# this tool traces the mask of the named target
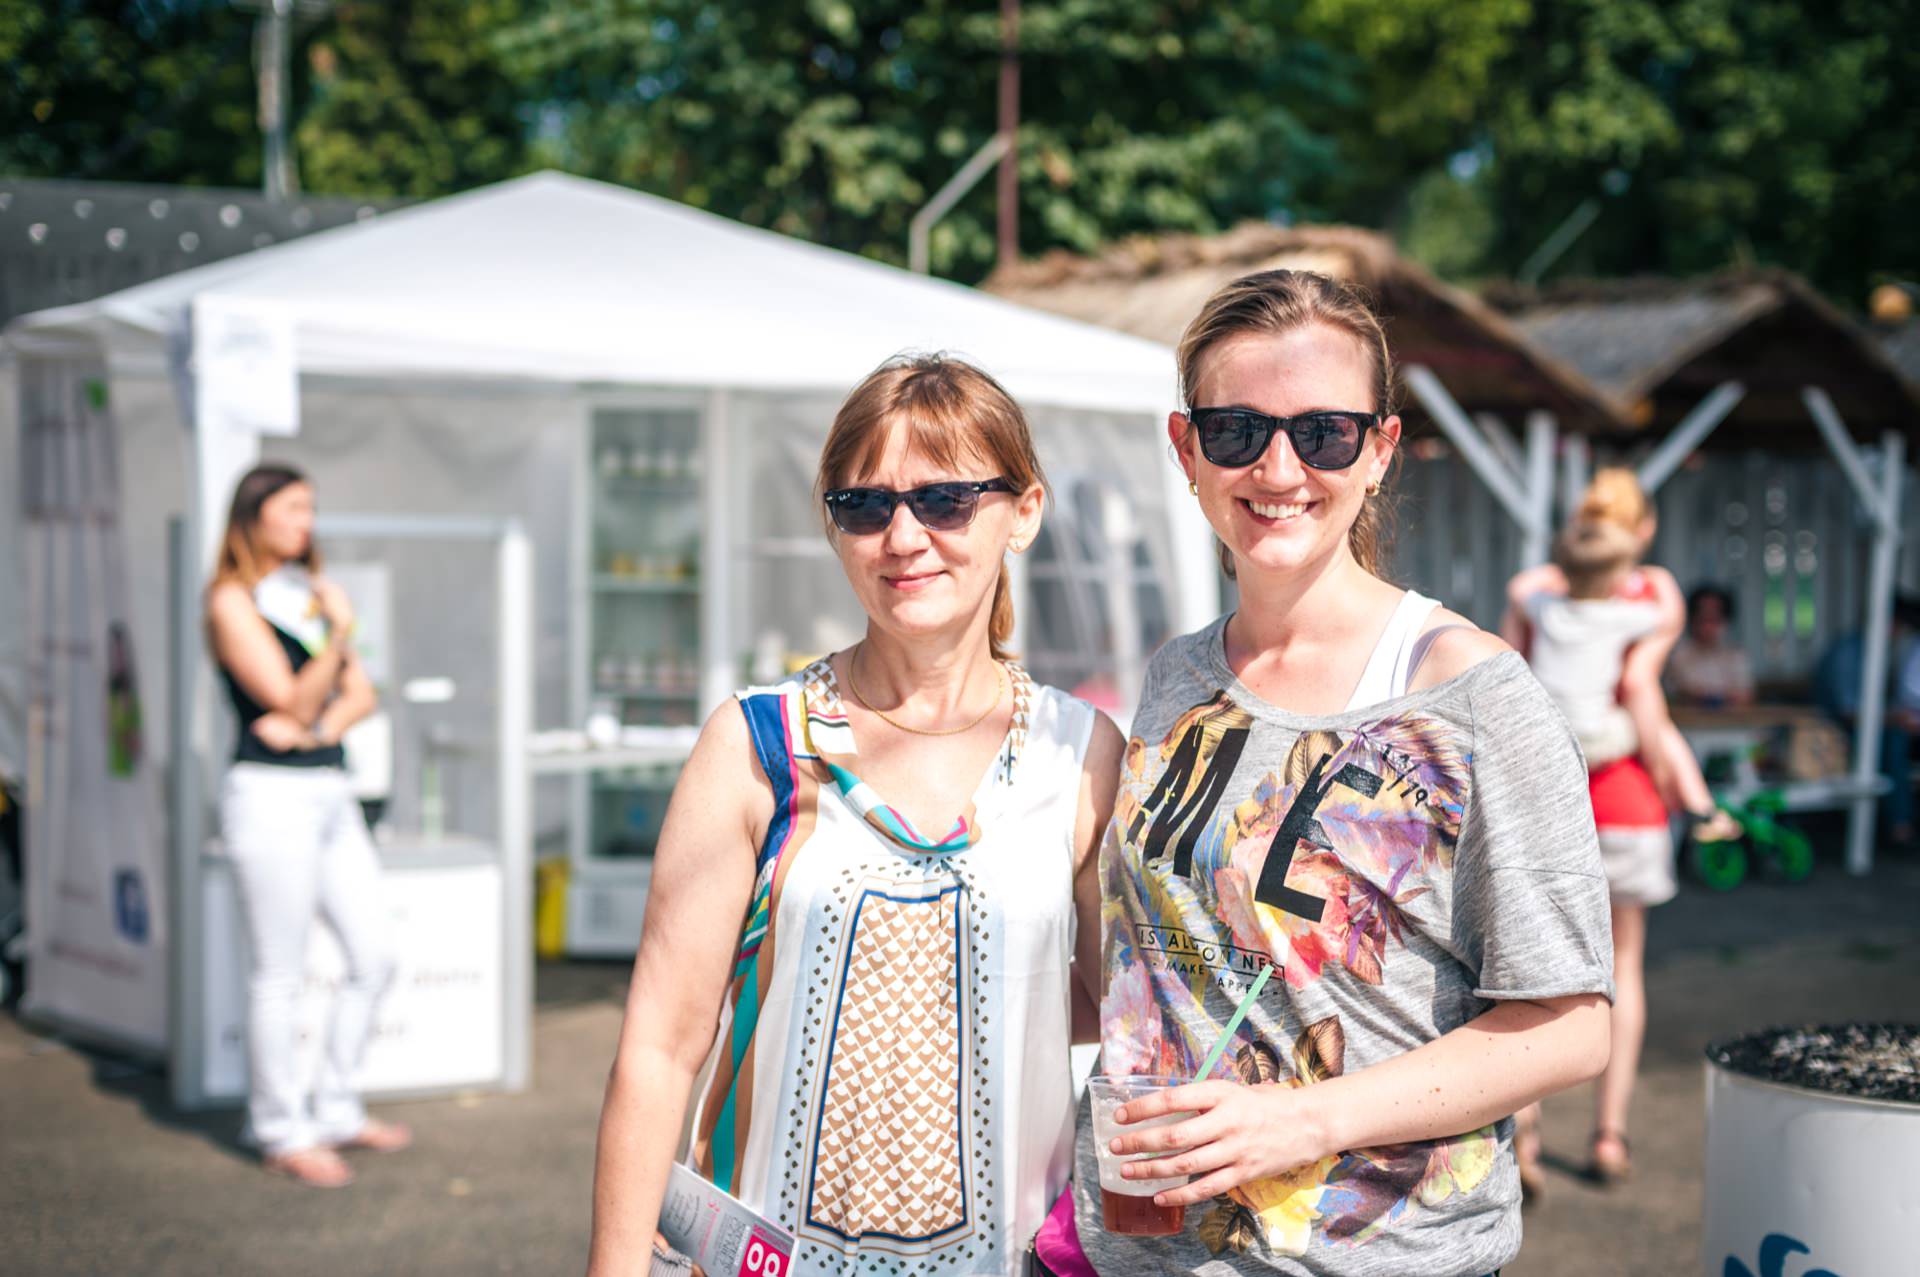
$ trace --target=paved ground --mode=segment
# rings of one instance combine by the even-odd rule
[[[595,1118],[601,1085],[617,1032],[624,968],[615,964],[569,963],[542,966],[536,1028],[536,1087],[526,1095],[412,1103],[382,1110],[415,1125],[420,1145],[404,1156],[359,1159],[360,1180],[345,1192],[314,1192],[264,1175],[232,1142],[235,1114],[181,1115],[169,1109],[163,1077],[38,1036],[6,1016],[0,1024],[0,1271],[19,1277],[59,1274],[209,1275],[577,1273],[583,1269]],[[1590,1122],[1585,1095],[1561,1096],[1547,1105],[1546,1136],[1557,1170],[1551,1197],[1528,1218],[1525,1250],[1508,1277],[1696,1274],[1704,1125],[1701,1050],[1711,1038],[1771,1023],[1866,1017],[1920,1021],[1920,863],[1909,856],[1861,882],[1827,869],[1800,888],[1755,884],[1723,897],[1692,890],[1655,915],[1651,977],[1653,1021],[1634,1128],[1638,1175],[1626,1188],[1602,1194],[1575,1177]]]

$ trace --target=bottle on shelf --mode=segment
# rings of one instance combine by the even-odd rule
[[[663,480],[673,480],[679,478],[683,471],[680,457],[670,431],[656,427],[655,437],[656,441],[655,459],[654,463],[656,476]]]

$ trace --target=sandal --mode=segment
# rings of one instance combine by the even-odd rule
[[[1589,1177],[1604,1187],[1613,1187],[1625,1182],[1632,1176],[1631,1147],[1627,1136],[1619,1130],[1596,1129],[1591,1138],[1592,1157],[1588,1169]],[[1618,1146],[1618,1154],[1609,1154],[1603,1151],[1610,1144]]]
[[[385,1122],[369,1118],[355,1135],[335,1145],[335,1149],[362,1149],[385,1153],[402,1151],[413,1143],[412,1130],[403,1124]]]
[[[310,1187],[323,1188],[339,1188],[350,1184],[354,1178],[351,1170],[335,1150],[324,1147],[311,1147],[289,1153],[268,1155],[263,1158],[263,1167],[270,1173],[286,1176]]]

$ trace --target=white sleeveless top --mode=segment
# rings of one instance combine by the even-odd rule
[[[776,816],[760,851],[756,893],[722,1018],[713,1071],[694,1120],[693,1166],[795,1235],[792,1271],[802,1274],[1002,1274],[1018,1272],[1022,1253],[1068,1180],[1074,1104],[1069,1066],[1073,837],[1093,708],[1008,666],[1015,707],[1008,736],[961,823],[937,843],[918,832],[852,773],[858,759],[831,667],[822,660],[788,682],[738,693],[760,762],[776,793]]]
[[[1422,634],[1434,610],[1440,606],[1438,601],[1407,589],[1391,616],[1376,645],[1346,708],[1350,711],[1361,709],[1405,694],[1413,671],[1428,648]]]

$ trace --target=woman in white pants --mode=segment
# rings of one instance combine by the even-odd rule
[[[245,475],[236,488],[214,578],[206,599],[209,643],[241,727],[220,799],[223,836],[238,887],[253,956],[249,980],[249,1129],[269,1169],[318,1187],[340,1187],[353,1179],[339,1148],[402,1149],[412,1140],[407,1128],[368,1117],[353,1087],[379,999],[393,978],[394,960],[375,853],[346,778],[340,735],[376,707],[375,691],[351,650],[354,615],[340,587],[322,577],[313,535],[314,491],[299,470],[264,464]],[[311,924],[318,919],[333,929],[346,955],[347,973],[334,1004],[318,1077],[304,1077],[296,1050],[296,1020]]]

